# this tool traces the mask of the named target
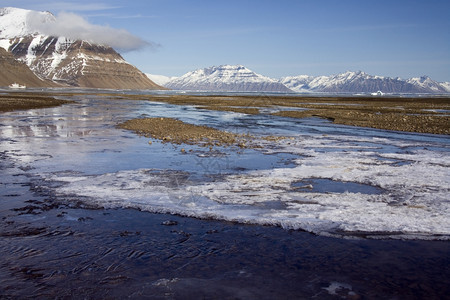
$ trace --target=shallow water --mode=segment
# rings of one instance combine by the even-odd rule
[[[96,299],[100,298],[119,299],[127,298],[136,299],[148,298],[153,299],[281,299],[317,298],[323,299],[443,299],[450,292],[448,284],[450,253],[448,241],[417,241],[350,239],[323,237],[300,231],[291,231],[271,226],[245,225],[229,222],[196,219],[163,214],[152,214],[129,209],[89,209],[75,199],[62,205],[52,191],[39,187],[39,178],[27,176],[27,171],[2,163],[1,170],[4,175],[0,186],[2,226],[0,230],[0,294],[2,298],[53,298]],[[275,203],[264,203],[277,208]]]
[[[137,208],[144,211],[177,214],[194,217],[281,226],[285,228],[300,229],[323,235],[346,236],[363,232],[399,238],[446,239],[450,238],[450,205],[448,198],[450,187],[450,139],[446,136],[396,132],[339,125],[318,118],[294,119],[262,114],[258,115],[203,110],[190,106],[178,106],[154,102],[115,100],[97,96],[80,96],[76,103],[54,108],[7,113],[0,117],[0,145],[5,157],[26,171],[26,175],[38,177],[41,189],[50,189],[62,201],[80,199],[88,205],[111,208]],[[247,133],[257,136],[278,135],[287,137],[277,142],[257,141],[259,148],[247,149],[217,147],[213,149],[198,146],[165,144],[145,138],[115,127],[120,122],[137,117],[174,117],[189,123],[209,126],[237,133]],[[312,188],[299,188],[298,183],[307,182]]]
[[[372,186],[358,183],[350,182],[335,181],[328,179],[317,179],[313,178],[311,179],[305,179],[299,182],[294,182],[291,186],[296,188],[305,192],[310,191],[310,192],[325,193],[349,193],[376,194],[381,194],[384,192],[382,189]]]
[[[449,242],[428,239],[448,239],[448,167],[449,139],[443,136],[400,133],[335,125],[320,119],[300,120],[261,115],[255,116],[225,112],[211,112],[165,104],[78,97],[78,102],[56,108],[0,114],[0,220],[0,298],[111,298],[194,299],[205,298],[260,299],[293,299],[306,298],[333,299],[442,299],[449,294]],[[212,149],[195,146],[162,144],[115,128],[116,123],[139,116],[176,117],[186,122],[257,135],[284,135],[290,137],[275,144],[261,141],[261,149],[218,148]],[[425,240],[394,240],[385,238],[413,238]],[[319,234],[312,234],[287,228],[298,228]],[[286,227],[251,225],[242,223],[277,225]]]

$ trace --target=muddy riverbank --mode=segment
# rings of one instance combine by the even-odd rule
[[[162,102],[179,105],[192,105],[201,109],[225,111],[230,111],[249,114],[267,114],[295,118],[318,117],[331,120],[337,124],[410,132],[441,134],[450,134],[450,97],[419,97],[415,98],[409,97],[340,97],[278,96],[212,96],[176,95],[167,96],[155,95],[127,95],[125,99],[132,99]]]
[[[50,95],[30,93],[10,93],[8,94],[0,94],[0,112],[5,112],[17,110],[23,110],[32,109],[45,108],[57,106],[69,103],[71,102],[67,101],[56,99]]]
[[[245,141],[251,137],[220,130],[205,126],[201,126],[190,124],[171,118],[144,118],[142,119],[135,119],[127,121],[118,125],[119,128],[131,130],[139,134],[166,142],[177,144],[196,144],[204,146],[236,146],[245,147]]]
[[[213,128],[206,126],[202,126],[186,123],[182,121],[171,118],[137,118],[119,124],[118,127],[124,129],[131,130],[140,135],[159,140],[165,143],[181,144],[198,145],[206,147],[219,146],[224,146],[226,147],[233,146],[241,148],[256,148],[261,146],[256,143],[256,137],[249,134],[239,134]],[[287,138],[280,136],[264,136],[259,138],[268,141],[276,141]]]
[[[402,131],[439,134],[450,134],[450,98],[407,98],[343,97],[308,97],[262,96],[258,97],[242,96],[232,96],[228,97],[218,96],[211,97],[187,96],[176,96],[166,99],[148,99],[152,101],[162,101],[174,104],[185,105],[195,105],[201,108],[215,110],[232,111],[253,114],[264,113],[264,108],[275,109],[274,115],[297,118],[318,117],[329,119],[338,124]]]
[[[67,92],[51,93],[30,93],[11,93],[0,96],[0,111],[9,111],[19,109],[27,109],[49,107],[66,103],[53,97],[68,97],[77,95],[109,97],[115,100],[119,99],[128,100],[144,100],[154,102],[163,102],[178,105],[191,105],[200,109],[235,112],[249,114],[267,114],[295,118],[318,117],[331,120],[337,124],[410,132],[441,134],[450,134],[450,97],[367,97],[343,96],[329,97],[289,96],[264,95],[259,96],[177,95],[137,94],[99,93],[71,93]]]

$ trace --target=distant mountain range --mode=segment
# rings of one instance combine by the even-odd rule
[[[168,81],[164,86],[170,89],[179,90],[212,91],[227,92],[227,91],[250,92],[266,91],[279,92],[291,92],[291,90],[281,83],[276,80],[258,74],[240,65],[233,66],[231,65],[221,65],[221,66],[195,70],[175,79]]]
[[[168,82],[177,78],[179,77],[172,77],[161,75],[145,74],[148,78],[157,84],[161,86],[165,86]]]
[[[450,82],[439,83],[426,76],[404,80],[397,78],[374,76],[361,72],[348,72],[331,76],[315,76],[300,75],[273,79],[256,73],[241,65],[224,65],[195,70],[180,77],[168,77],[160,75],[145,74],[127,62],[110,46],[94,43],[88,40],[72,39],[62,36],[45,35],[40,28],[59,28],[55,16],[48,12],[43,12],[8,7],[0,9],[0,86],[7,86],[14,83],[31,87],[52,87],[57,86],[122,89],[165,89],[200,91],[229,92],[327,93],[373,93],[379,91],[386,93],[422,93],[439,94],[450,93]]]
[[[448,85],[437,82],[426,76],[404,80],[398,78],[394,78],[370,75],[360,71],[356,72],[346,71],[348,72],[330,76],[319,76],[315,77],[302,75],[298,76],[283,77],[280,81],[292,90],[296,92],[315,92],[338,93],[371,93],[379,91],[386,93],[449,93]]]
[[[19,72],[15,74],[9,74],[10,80],[3,76],[2,85],[8,85],[13,80],[20,84],[30,86],[56,86],[54,85],[95,88],[134,89],[162,89],[135,67],[128,63],[112,48],[106,45],[95,44],[86,40],[74,40],[61,36],[51,36],[43,34],[36,26],[36,24],[44,24],[48,27],[55,26],[55,16],[48,12],[40,12],[10,7],[0,8],[0,47],[9,52],[18,64],[22,63],[20,70],[9,67],[8,72]],[[36,83],[35,79],[31,80],[28,76],[22,77],[24,64],[42,81]],[[1,75],[7,70],[2,67],[0,71]],[[4,58],[2,63],[6,63]]]
[[[450,82],[439,83],[426,76],[404,80],[398,78],[394,78],[370,75],[361,71],[355,72],[348,71],[340,74],[329,76],[312,76],[304,75],[285,77],[278,80],[267,77],[256,73],[240,65],[221,65],[221,66],[195,70],[180,77],[169,77],[158,75],[145,74],[157,83],[170,89],[179,90],[202,91],[229,92],[246,92],[250,91],[255,92],[308,93],[375,93],[379,91],[383,93],[420,93],[441,94],[450,93]]]

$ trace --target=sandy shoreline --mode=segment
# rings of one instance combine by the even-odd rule
[[[23,110],[44,108],[57,106],[65,104],[70,103],[70,101],[60,100],[56,99],[50,95],[43,94],[27,93],[10,93],[6,95],[0,95],[0,112],[5,112],[17,110]]]

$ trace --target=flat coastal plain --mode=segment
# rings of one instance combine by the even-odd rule
[[[337,124],[366,127],[381,129],[411,132],[442,134],[450,134],[450,98],[409,98],[391,97],[387,98],[363,97],[309,97],[261,96],[257,97],[253,96],[183,96],[166,97],[152,96],[131,96],[135,99],[165,102],[178,105],[192,105],[202,109],[228,111],[251,114],[269,113],[274,115],[295,118],[318,117],[331,120]]]
[[[251,114],[269,113],[274,115],[295,118],[318,117],[331,120],[337,124],[410,132],[441,134],[450,134],[450,97],[357,97],[353,96],[343,97],[273,96],[206,96],[184,95],[125,95],[109,94],[114,99],[154,101],[180,105],[191,105],[201,109],[211,110],[228,111]],[[0,111],[9,111],[17,109],[43,108],[62,104],[66,102],[53,98],[54,94],[9,93],[0,96]],[[63,96],[71,95],[63,92]],[[170,131],[170,126],[166,127]]]

